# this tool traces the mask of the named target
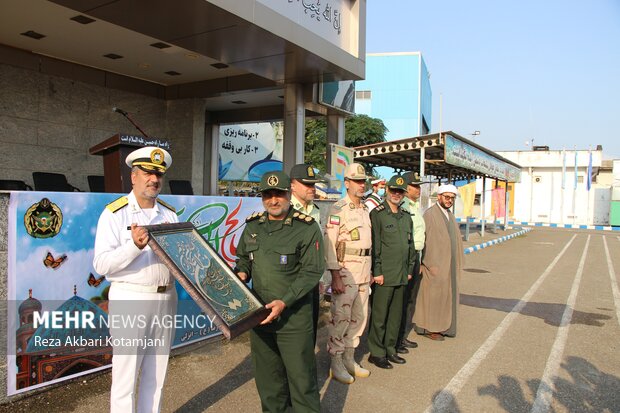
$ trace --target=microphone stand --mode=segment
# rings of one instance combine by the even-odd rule
[[[142,135],[148,139],[151,139],[149,135],[140,128],[140,126],[135,123],[131,118],[127,112],[121,109],[114,107],[112,110],[115,112],[120,114],[126,118],[138,131],[142,133]]]

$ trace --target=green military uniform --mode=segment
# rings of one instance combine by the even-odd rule
[[[373,277],[384,275],[384,281],[382,285],[373,284],[373,292],[371,325],[368,336],[369,349],[372,356],[379,357],[391,356],[396,354],[396,347],[402,312],[404,294],[408,276],[412,274],[416,254],[413,241],[413,226],[410,214],[406,210],[399,208],[396,213],[391,212],[387,199],[370,213],[372,228],[372,235]]]
[[[295,179],[307,185],[310,184],[313,186],[320,182],[326,182],[315,174],[314,169],[311,165],[303,163],[305,164],[297,164],[292,167],[290,175],[291,180]],[[311,201],[306,207],[296,198],[295,194],[291,194],[291,203],[295,209],[303,214],[311,216],[321,227],[321,213],[319,207]],[[314,340],[316,345],[318,330],[318,324],[320,309],[320,288],[318,283],[312,292],[313,312],[313,318]]]
[[[317,284],[324,270],[323,243],[320,229],[314,219],[290,208],[284,220],[270,220],[266,211],[250,216],[237,246],[237,271],[247,273],[252,279],[254,291],[265,304],[280,299],[287,305],[278,318],[271,323],[254,328],[251,333],[251,347],[256,384],[261,400],[263,411],[274,412],[287,411],[290,402],[294,412],[320,412],[320,402],[317,382],[313,335],[312,305],[310,292]],[[281,179],[287,176],[280,172],[276,174]]]

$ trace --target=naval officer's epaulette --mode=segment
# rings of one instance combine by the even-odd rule
[[[158,198],[157,197],[157,202],[166,208],[176,213],[176,209],[172,206],[169,204]]]
[[[314,222],[314,218],[308,215],[307,215],[297,211],[293,213],[292,217],[297,220],[310,224],[313,222]]]
[[[113,213],[117,212],[119,210],[128,205],[128,200],[127,196],[123,196],[119,198],[106,205],[106,208],[112,212]]]
[[[251,215],[246,218],[246,222],[248,222],[261,218],[264,214],[266,212],[262,211],[264,212],[255,212]]]
[[[379,205],[375,208],[377,211],[381,211],[385,209],[385,204],[383,203]]]

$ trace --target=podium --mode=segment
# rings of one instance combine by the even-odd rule
[[[131,169],[125,164],[125,160],[128,154],[138,148],[146,146],[154,146],[169,150],[171,144],[167,141],[154,138],[149,138],[138,135],[134,135],[118,133],[94,146],[88,149],[90,154],[103,156],[104,168],[104,182],[105,192],[110,193],[128,193],[132,191],[131,176]]]

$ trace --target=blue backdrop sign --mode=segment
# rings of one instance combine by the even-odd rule
[[[92,265],[97,222],[100,214],[108,203],[119,197],[118,194],[36,192],[11,192],[9,208],[8,281],[8,323],[7,327],[8,383],[7,393],[10,395],[109,367],[111,362],[111,346],[95,348],[77,343],[69,353],[60,353],[34,342],[33,337],[48,337],[50,332],[32,322],[34,315],[42,312],[73,311],[107,317],[107,294],[110,284],[103,274],[97,274]],[[232,266],[236,257],[236,246],[247,216],[262,208],[260,198],[242,198],[163,195],[162,200],[176,207],[179,221],[192,222],[200,233],[228,264]],[[218,335],[219,331],[212,325],[201,325],[196,327],[177,328],[173,348]],[[177,283],[179,299],[178,314],[198,317],[202,312]],[[70,327],[60,331],[67,336],[77,335]],[[97,330],[98,337],[106,337],[109,333],[107,329]]]

